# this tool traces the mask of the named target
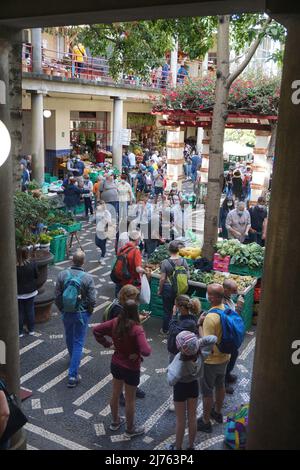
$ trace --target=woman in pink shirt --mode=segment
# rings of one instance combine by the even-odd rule
[[[119,430],[121,425],[125,423],[125,418],[119,417],[119,398],[125,383],[125,393],[126,427],[125,436],[132,437],[138,436],[144,433],[144,427],[134,425],[136,389],[140,381],[140,369],[143,358],[151,354],[151,348],[146,339],[145,333],[140,323],[138,307],[134,300],[128,300],[124,305],[122,311],[117,318],[98,325],[93,329],[94,336],[98,342],[107,348],[113,347],[115,351],[112,357],[111,368],[111,372],[113,376],[113,390],[110,404],[113,421],[110,426],[110,430],[115,431]],[[112,341],[107,340],[107,336],[112,338]]]

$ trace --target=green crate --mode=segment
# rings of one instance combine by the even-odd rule
[[[85,207],[84,203],[83,203],[79,204],[79,205],[75,207],[75,215],[79,215],[85,212]]]
[[[58,181],[58,177],[54,176],[50,176],[49,181],[49,183],[57,182]]]
[[[56,229],[60,228],[64,228],[62,224],[58,223],[54,223],[48,226],[48,231],[56,230]]]
[[[150,289],[151,287],[151,295],[150,308],[152,316],[157,317],[162,317],[163,315],[163,306],[162,297],[158,296],[157,291],[158,291],[159,283],[159,279],[153,278],[151,278]]]
[[[97,181],[99,174],[96,172],[92,172],[89,174],[90,180],[91,180],[93,184]]]
[[[247,266],[242,266],[231,264],[229,266],[229,271],[231,274],[235,274],[243,276],[250,276],[258,278],[261,278],[263,273],[263,269],[251,269]]]
[[[50,183],[51,174],[49,173],[45,173],[44,180],[46,183]]]
[[[73,233],[81,230],[82,228],[82,223],[80,222],[76,222],[78,223],[74,223],[71,225],[62,225],[62,229],[63,228],[69,233]]]
[[[54,256],[53,262],[54,264],[65,260],[66,256],[67,242],[67,238],[69,238],[65,235],[60,235],[56,237],[53,237],[50,243],[50,251]]]

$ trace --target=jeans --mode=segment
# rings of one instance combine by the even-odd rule
[[[162,294],[163,308],[163,323],[162,328],[164,333],[167,333],[169,328],[169,324],[172,317],[176,294],[175,296],[172,286],[169,284],[165,284],[163,288]]]
[[[233,370],[238,357],[239,351],[237,349],[233,352],[231,353],[231,357],[226,370],[226,376],[225,380]]]
[[[100,248],[101,252],[101,257],[104,258],[106,253],[106,248],[107,238],[102,239],[97,237],[97,234],[95,237],[95,243],[98,248]]]
[[[91,197],[84,197],[85,211],[86,218],[88,216],[88,212],[90,209],[90,214],[93,215],[93,210]]]
[[[69,378],[77,378],[85,340],[86,334],[88,327],[88,323],[90,315],[86,312],[80,312],[76,313],[63,313],[63,321],[65,329],[66,339],[67,348],[70,356]]]
[[[192,169],[191,165],[186,163],[185,165],[184,163],[184,169],[186,177],[189,178],[191,177],[191,167]]]
[[[128,212],[129,202],[125,202],[120,202],[119,205],[119,215],[121,221],[123,219],[126,220],[128,219]]]
[[[30,297],[32,298],[22,300],[18,300],[19,320],[19,334],[23,333],[24,322],[26,322],[29,332],[33,332],[34,330],[35,315],[34,306],[34,298],[36,297]]]
[[[265,244],[264,240],[262,240],[262,233],[258,232],[254,233],[249,233],[249,239],[250,243],[254,243],[254,242],[260,245],[260,246],[264,246]]]
[[[191,176],[193,184],[195,181],[196,183],[197,177],[197,169],[195,169],[191,168]]]

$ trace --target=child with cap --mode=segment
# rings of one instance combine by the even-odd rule
[[[176,338],[176,344],[179,351],[167,369],[167,376],[169,385],[173,386],[173,395],[176,417],[176,446],[172,445],[168,445],[168,450],[181,450],[182,448],[186,422],[186,412],[188,416],[189,444],[188,451],[193,449],[195,437],[197,432],[197,420],[196,411],[199,392],[199,378],[203,361],[211,352],[215,343],[217,342],[217,337],[212,335],[199,339],[194,332],[187,331],[181,331]]]

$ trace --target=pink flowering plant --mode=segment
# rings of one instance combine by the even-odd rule
[[[228,105],[228,111],[231,113],[254,114],[269,116],[274,116],[278,114],[280,91],[280,81],[276,78],[270,78],[248,79],[242,77],[236,80],[233,84],[230,89]],[[196,113],[208,111],[212,111],[214,105],[215,93],[215,80],[212,78],[206,78],[199,81],[191,81],[175,89],[168,90],[164,90],[162,94],[154,100],[153,112],[165,113],[172,112],[183,112]]]

